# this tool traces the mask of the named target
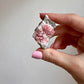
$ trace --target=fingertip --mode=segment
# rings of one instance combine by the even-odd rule
[[[34,51],[32,54],[32,58],[38,59],[42,59],[42,52],[38,51]]]
[[[40,18],[43,20],[46,14],[47,13],[40,13]]]
[[[38,59],[42,59],[43,55],[43,50],[45,49],[41,48],[39,48],[35,50],[32,54],[32,58]]]

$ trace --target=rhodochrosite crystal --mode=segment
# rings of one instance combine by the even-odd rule
[[[54,29],[56,26],[55,22],[51,21],[47,15],[46,15],[43,21],[42,20],[36,28],[34,34],[33,32],[33,37],[40,46],[42,48],[47,48],[48,46],[49,40],[53,35],[55,33]]]

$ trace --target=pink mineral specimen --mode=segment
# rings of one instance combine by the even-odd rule
[[[55,33],[54,29],[52,25],[48,24],[44,21],[42,21],[39,25],[35,30],[35,31],[33,35],[34,38],[37,42],[42,48],[47,48],[49,41],[49,40],[53,35]]]

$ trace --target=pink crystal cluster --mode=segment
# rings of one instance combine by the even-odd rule
[[[51,25],[47,24],[44,22],[41,23],[41,24],[36,30],[33,36],[34,38],[41,47],[43,46],[44,47],[42,48],[47,47],[49,40],[53,35],[55,31],[54,30],[54,29]]]

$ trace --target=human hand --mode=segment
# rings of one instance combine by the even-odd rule
[[[60,25],[55,28],[55,32],[54,36],[58,36],[55,41],[51,46],[52,47],[44,50],[45,49],[37,49],[37,51],[35,51],[32,55],[33,58],[42,59],[49,62],[53,63],[63,68],[69,72],[78,83],[79,84],[84,84],[84,18],[79,16],[75,14],[61,14],[45,13],[41,13],[40,16],[42,20],[46,14],[48,15],[50,19],[59,24]],[[76,49],[77,47],[78,53],[77,55],[72,55],[61,52],[56,50],[57,49],[64,49],[69,45],[71,45],[75,47]]]

